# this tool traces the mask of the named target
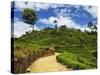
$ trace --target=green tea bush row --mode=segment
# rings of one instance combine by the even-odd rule
[[[96,68],[96,62],[95,64],[92,60],[82,57],[78,56],[74,54],[66,52],[63,53],[57,56],[58,63],[59,62],[63,64],[67,66],[65,67],[71,68],[75,70],[82,69],[89,69]]]

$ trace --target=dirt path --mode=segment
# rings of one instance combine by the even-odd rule
[[[59,53],[55,53],[55,54],[51,56],[43,57],[39,59],[32,63],[33,64],[29,67],[32,73],[33,72],[44,72],[57,71],[67,71],[71,69],[67,69],[66,66],[63,65],[57,62],[56,57],[58,54],[59,56]]]

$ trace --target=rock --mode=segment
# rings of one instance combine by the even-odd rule
[[[28,67],[26,71],[29,72],[32,70],[29,68]]]
[[[14,60],[16,63],[18,59],[16,58]]]

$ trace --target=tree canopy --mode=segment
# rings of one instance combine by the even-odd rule
[[[55,29],[57,29],[57,20],[54,20],[55,25]]]
[[[24,22],[29,24],[34,25],[36,22],[38,18],[37,17],[36,13],[33,9],[29,8],[25,8],[22,13],[22,17]]]

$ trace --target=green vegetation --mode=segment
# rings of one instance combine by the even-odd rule
[[[75,70],[78,69],[76,70],[81,69],[91,69],[96,68],[95,62],[93,60],[89,59],[88,59],[77,54],[78,55],[71,53],[65,52],[57,56],[57,60],[61,63],[62,63],[68,67],[69,68],[71,68]]]
[[[88,26],[89,26],[92,31],[90,32],[86,31],[86,29],[83,33],[81,30],[72,28],[67,28],[66,25],[60,26],[62,27],[57,27],[57,20],[54,20],[55,26],[55,28],[46,28],[42,30],[38,31],[35,31],[34,29],[34,25],[37,19],[37,16],[35,12],[31,9],[26,8],[23,12],[22,15],[22,19],[23,17],[24,22],[30,24],[33,28],[33,30],[28,32],[22,36],[18,38],[12,38],[14,42],[14,46],[12,44],[12,47],[14,47],[14,57],[12,60],[14,60],[14,73],[22,73],[26,72],[26,70],[31,63],[39,58],[44,56],[53,55],[54,53],[54,51],[62,53],[61,54],[57,56],[58,63],[59,62],[66,65],[68,67],[76,70],[77,69],[89,69],[96,68],[97,66],[97,27],[90,22]]]
[[[31,42],[26,41],[28,40],[24,40],[19,38],[15,38],[14,41],[14,73],[23,73],[27,72],[26,68],[27,69],[30,64],[31,66],[31,63],[39,58],[44,56],[53,55],[54,54],[54,50],[50,48],[46,47],[48,48],[44,47],[46,48],[40,47],[41,48],[37,47],[39,48],[34,47],[34,44]]]
[[[89,69],[96,68],[97,66],[97,33],[95,32],[83,32],[77,29],[69,28],[66,27],[66,26],[62,26],[56,29],[57,30],[50,28],[46,28],[40,31],[36,31],[28,32],[22,36],[18,38],[14,38],[14,50],[15,66],[15,73],[19,73],[26,72],[26,69],[32,62],[41,57],[50,55],[54,54],[54,49],[57,52],[63,53],[58,56],[57,57],[58,62],[65,64],[66,66],[71,68],[74,69]],[[34,36],[33,38],[33,34],[34,32]]]
[[[37,17],[36,13],[33,9],[29,8],[25,8],[22,13],[22,17],[25,23],[32,24],[34,25],[37,19]]]

